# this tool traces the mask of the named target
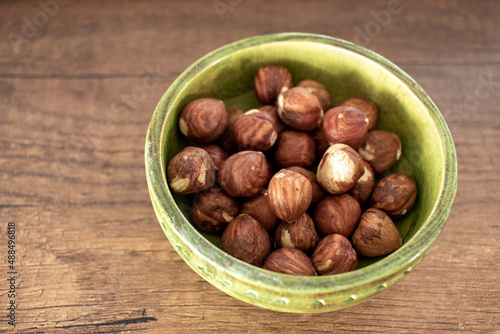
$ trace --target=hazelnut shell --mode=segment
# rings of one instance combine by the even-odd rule
[[[368,257],[375,257],[389,254],[401,247],[402,243],[402,239],[396,227],[387,214],[380,210],[374,208],[370,208],[364,212],[360,220],[359,224],[352,237],[353,245],[357,252]]]
[[[215,141],[222,135],[226,128],[227,120],[227,114],[224,103],[220,100],[209,98],[201,98],[189,102],[183,109],[179,117],[179,127],[182,134],[194,142],[205,144],[213,143]]]
[[[331,195],[326,197],[316,205],[313,216],[316,226],[319,232],[324,236],[332,234],[340,234],[346,237],[349,237],[355,229],[361,215],[361,208],[359,202],[346,193],[338,195]]]
[[[291,223],[281,222],[275,232],[275,240],[277,247],[286,247],[299,249],[307,253],[312,252],[318,243],[318,235],[313,221],[307,213],[304,213],[299,219]]]
[[[176,193],[184,195],[187,194],[192,194],[209,189],[215,184],[215,166],[208,152],[198,147],[189,146],[186,147],[172,158],[169,162],[167,170],[167,179],[171,190]]]
[[[300,250],[291,248],[279,248],[270,254],[261,268],[281,273],[299,276],[316,276],[316,271],[311,261],[307,255]]]
[[[411,210],[415,202],[417,195],[417,187],[415,182],[411,176],[407,174],[400,174],[392,174],[381,179],[373,191],[371,202],[372,207],[383,211],[394,218],[400,218]]]
[[[261,266],[264,261],[271,252],[271,244],[269,236],[267,232],[259,222],[247,214],[240,214],[230,222],[224,231],[221,238],[221,249],[227,253],[243,261],[256,266]]]
[[[322,239],[318,244],[311,258],[318,275],[327,275],[338,274],[354,270],[357,266],[357,254],[356,252],[347,238],[339,234],[331,234]]]

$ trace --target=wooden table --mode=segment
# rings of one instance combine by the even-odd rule
[[[291,333],[370,332],[421,333],[462,332],[473,333],[500,333],[500,227],[499,223],[500,153],[500,2],[491,1],[420,1],[400,0],[335,2],[213,0],[185,1],[69,1],[44,0],[40,1],[2,1],[0,5],[0,211],[0,329],[21,333]],[[455,141],[458,157],[459,182],[457,197],[448,222],[428,256],[401,282],[369,301],[352,308],[324,314],[284,314],[258,308],[229,297],[203,280],[185,264],[164,236],[153,211],[146,184],[143,153],[146,130],[156,104],[177,75],[198,58],[223,45],[249,36],[286,31],[321,33],[356,42],[385,56],[403,69],[425,89],[445,116]],[[15,259],[13,271],[8,264],[8,236],[15,234]],[[8,323],[10,300],[16,301],[15,330]],[[10,276],[14,276],[15,298],[8,297]]]

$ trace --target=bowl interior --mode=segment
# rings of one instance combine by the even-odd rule
[[[456,165],[454,147],[446,125],[439,112],[421,88],[410,78],[390,62],[369,51],[346,42],[322,36],[295,34],[281,34],[264,36],[232,44],[207,55],[184,72],[172,85],[158,106],[149,129],[146,153],[149,185],[154,205],[163,227],[170,240],[181,241],[185,254],[180,253],[193,268],[203,276],[218,275],[252,281],[256,290],[262,289],[271,294],[276,283],[285,290],[300,289],[302,294],[307,288],[314,292],[316,300],[321,293],[329,294],[338,288],[343,288],[389,277],[423,256],[434,241],[448,216],[456,189]],[[168,161],[184,147],[193,144],[183,137],[178,129],[177,120],[182,108],[191,100],[202,97],[210,97],[223,100],[228,108],[250,109],[261,106],[254,94],[253,77],[259,67],[267,64],[283,65],[290,70],[295,84],[304,79],[311,79],[322,83],[329,91],[335,105],[350,97],[365,97],[375,102],[379,109],[378,129],[394,132],[400,137],[403,146],[401,159],[390,171],[408,173],[414,177],[418,186],[418,197],[414,208],[409,214],[395,222],[403,238],[403,247],[388,256],[371,259],[360,257],[358,271],[334,276],[305,278],[290,277],[265,271],[245,264],[228,256],[217,248],[220,243],[220,237],[198,231],[188,222],[192,198],[170,193],[164,176]],[[203,263],[204,271],[196,267],[190,259]],[[298,282],[308,287],[297,288]],[[231,287],[222,289],[231,294]]]

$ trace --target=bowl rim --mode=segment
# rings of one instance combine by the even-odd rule
[[[207,54],[188,67],[170,86],[157,105],[148,128],[145,153],[145,165],[148,187],[156,214],[165,233],[171,234],[206,263],[210,264],[230,277],[244,281],[250,286],[255,286],[268,291],[283,289],[290,293],[311,293],[317,296],[338,291],[350,291],[375,282],[386,282],[399,275],[402,270],[406,273],[425,256],[441,231],[450,213],[457,189],[457,162],[455,148],[451,134],[443,117],[431,99],[411,77],[394,64],[377,53],[347,41],[326,35],[294,32],[289,32],[251,37],[225,45]],[[189,222],[186,218],[174,221],[183,215],[176,204],[169,207],[169,203],[175,203],[166,180],[162,141],[171,106],[175,104],[176,96],[203,69],[220,61],[235,51],[265,44],[282,42],[301,42],[325,44],[342,49],[365,58],[387,71],[406,86],[424,106],[437,131],[444,162],[443,177],[439,187],[440,194],[427,220],[419,231],[397,251],[370,265],[350,272],[337,275],[309,277],[287,275],[273,272],[252,266],[225,253],[202,236]],[[193,269],[213,284],[206,276],[202,269],[193,267],[193,263],[187,262],[186,255],[173,245],[178,252]]]

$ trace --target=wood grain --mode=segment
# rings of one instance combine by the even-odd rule
[[[415,1],[401,0],[397,12],[381,18],[391,1],[322,2],[318,1],[223,1],[231,7],[219,17],[212,1],[91,1],[57,4],[57,12],[44,23],[41,4],[27,1],[1,1],[0,8],[0,232],[1,264],[0,330],[21,333],[296,333],[366,332],[377,333],[500,333],[500,239],[499,210],[500,120],[500,53],[499,2],[454,0]],[[327,314],[301,315],[278,313],[247,305],[217,290],[192,271],[171,247],[157,222],[148,196],[143,163],[144,139],[149,121],[157,102],[176,76],[198,58],[224,44],[255,35],[287,31],[320,33],[362,43],[400,66],[427,91],[447,120],[457,148],[459,176],[458,193],[448,223],[427,257],[401,282],[371,300],[355,307]],[[7,222],[16,221],[17,307],[15,330],[7,322]],[[15,49],[9,40],[8,34],[22,36],[25,21],[41,25]],[[368,39],[357,37],[359,30],[369,34]]]

